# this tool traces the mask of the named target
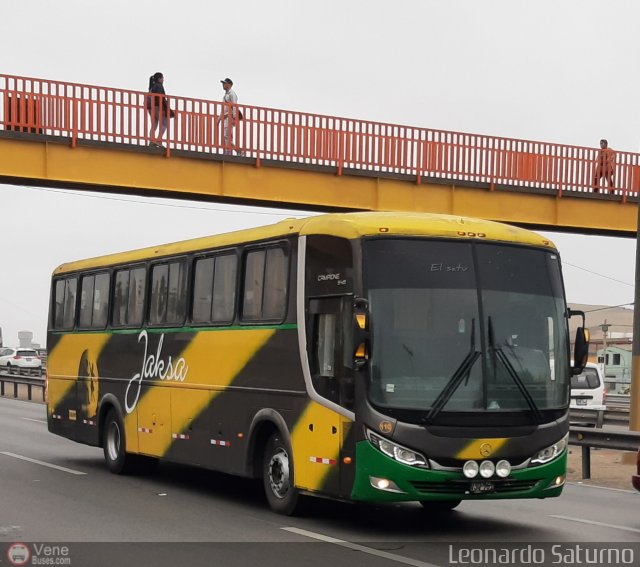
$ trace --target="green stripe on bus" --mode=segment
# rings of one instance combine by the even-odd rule
[[[254,330],[297,330],[298,324],[283,324],[281,325],[253,325],[210,327],[187,327],[165,328],[152,328],[148,327],[133,329],[114,329],[62,331],[51,331],[55,335],[80,334],[101,334],[105,333],[110,334],[139,334],[142,330],[146,330],[149,334],[153,334],[173,332],[178,333],[195,333],[205,331],[231,331]]]

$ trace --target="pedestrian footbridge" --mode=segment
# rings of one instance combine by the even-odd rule
[[[613,163],[613,187],[596,192],[596,185],[606,183],[606,178],[596,180],[600,149],[381,123],[246,105],[231,110],[226,103],[168,95],[167,126],[163,149],[149,146],[150,116],[146,109],[146,92],[0,74],[0,182],[21,185],[49,186],[251,205],[328,211],[355,210],[418,211],[472,216],[541,229],[628,236],[636,236],[638,192],[640,188],[640,154],[616,151]],[[232,125],[233,139],[223,138],[224,116],[238,116],[238,108],[244,116]]]

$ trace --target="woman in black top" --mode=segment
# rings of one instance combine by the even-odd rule
[[[163,147],[160,142],[167,128],[167,119],[169,115],[168,103],[163,85],[164,77],[162,73],[157,72],[149,78],[149,94],[146,101],[146,106],[151,118],[149,134],[149,145],[156,147]],[[155,134],[156,128],[160,125],[158,138]]]

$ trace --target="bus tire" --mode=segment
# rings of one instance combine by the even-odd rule
[[[449,501],[419,501],[426,511],[435,512],[446,512],[451,511],[457,507],[461,502],[461,500],[453,500]]]
[[[126,440],[124,426],[118,414],[114,409],[110,409],[106,417],[104,424],[102,441],[105,460],[110,471],[115,474],[127,474],[133,471],[135,455],[126,454]]]
[[[294,485],[294,476],[293,463],[290,456],[292,451],[284,441],[279,432],[272,434],[267,443],[264,454],[263,467],[263,481],[266,498],[272,510],[282,515],[294,515],[299,503],[299,492]]]

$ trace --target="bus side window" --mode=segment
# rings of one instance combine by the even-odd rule
[[[65,284],[64,280],[59,280],[55,282],[55,303],[54,308],[53,327],[60,330],[63,326],[64,318],[64,294]]]
[[[82,277],[81,283],[79,326],[82,328],[104,328],[107,322],[108,308],[109,286],[110,275],[107,273],[101,273]]]
[[[89,276],[84,276],[81,281],[80,308],[79,324],[81,328],[91,328],[92,312],[94,291],[95,275],[91,275]]]
[[[197,259],[195,265],[192,318],[195,323],[203,323],[228,324],[232,323],[235,315],[237,268],[237,255],[229,253],[211,257]]]
[[[152,267],[151,276],[151,292],[149,321],[151,325],[170,324],[182,324],[185,317],[186,295],[186,264],[182,261],[165,264],[157,264]]]
[[[286,317],[287,299],[287,287],[289,272],[287,251],[281,246],[249,251],[245,256],[242,316],[245,321],[274,320],[282,320]]]
[[[352,298],[349,296],[341,298],[319,298],[310,300],[309,311],[311,319],[310,367],[314,388],[322,396],[349,409],[353,407],[353,372],[351,368],[353,362],[352,341],[350,336],[351,320],[346,314],[351,314]]]
[[[145,292],[146,269],[143,267],[117,271],[113,299],[112,325],[116,326],[139,326],[143,323]]]
[[[332,378],[335,377],[335,351],[336,329],[336,314],[323,313],[317,315],[317,325],[316,358],[318,365],[317,371],[319,376]]]
[[[55,300],[53,322],[53,327],[57,329],[73,329],[75,322],[76,296],[77,294],[77,278],[73,277],[59,280],[55,282]]]

